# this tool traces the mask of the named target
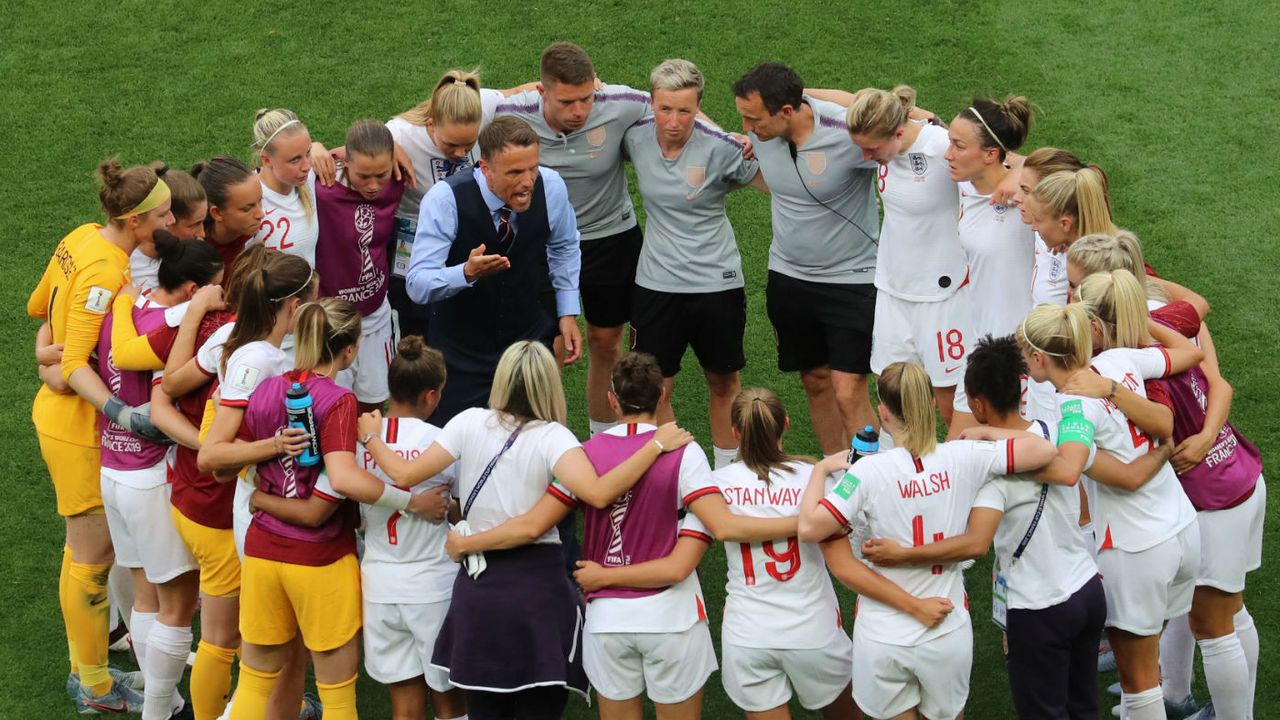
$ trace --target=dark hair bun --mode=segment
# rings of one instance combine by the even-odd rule
[[[98,174],[103,186],[107,188],[113,188],[120,185],[124,179],[124,174],[123,169],[120,164],[118,158],[114,157],[101,162],[98,167]]]
[[[417,335],[407,336],[400,340],[397,349],[397,354],[408,362],[413,362],[419,360],[423,355],[427,347],[422,337]]]
[[[182,244],[180,239],[167,230],[162,229],[158,229],[153,232],[153,239],[158,257],[162,260],[174,260],[182,254]]]

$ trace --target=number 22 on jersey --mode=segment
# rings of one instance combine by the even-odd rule
[[[786,547],[781,553],[776,549],[773,541],[765,541],[759,544],[762,551],[767,558],[764,568],[768,575],[779,582],[785,582],[793,578],[799,570],[801,563],[799,543],[797,537],[791,537],[786,540]],[[756,584],[756,576],[753,553],[753,543],[740,543],[745,585],[752,586]]]

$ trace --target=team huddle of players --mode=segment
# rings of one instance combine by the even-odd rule
[[[699,718],[704,684],[718,668],[728,697],[751,718],[787,718],[790,699],[829,718],[957,718],[966,704],[974,643],[962,567],[994,546],[993,619],[1005,631],[1013,705],[1022,718],[1097,718],[1100,643],[1114,654],[1122,718],[1251,717],[1259,640],[1242,598],[1246,573],[1259,567],[1265,494],[1259,451],[1228,422],[1232,389],[1220,373],[1201,295],[1158,276],[1144,261],[1137,236],[1115,225],[1103,170],[1054,147],[1019,155],[1034,120],[1026,98],[976,99],[947,122],[916,107],[912,89],[812,90],[780,63],[756,65],[732,86],[745,135],[725,131],[700,112],[705,79],[693,63],[669,59],[653,69],[649,91],[601,83],[582,48],[561,42],[543,53],[540,82],[502,91],[482,89],[474,73],[447,72],[424,103],[388,121],[356,121],[339,150],[325,149],[290,110],[261,110],[252,125],[255,168],[223,155],[191,168],[99,166],[105,225],[85,224],[62,239],[29,301],[41,381],[32,416],[68,534],[58,589],[72,666],[66,690],[80,712],[218,718],[355,717],[358,666],[389,689],[396,718],[559,717],[570,691],[595,687],[601,718],[639,718],[646,695],[662,718]],[[580,295],[586,325],[588,442],[569,433],[558,367],[576,358],[576,326],[550,347],[530,337],[509,347],[489,373],[488,408],[442,410],[463,343],[437,350],[428,298],[467,292],[510,270],[510,259],[478,249],[454,264],[422,239],[486,206],[498,240],[509,245],[537,224],[503,189],[515,152],[536,146],[542,177],[532,191],[544,217],[565,190],[579,246],[547,261]],[[745,275],[724,198],[746,186],[769,193],[773,221],[765,294],[781,372],[799,372],[823,460],[786,453],[787,410],[771,390],[740,387],[746,314]],[[707,379],[712,459],[673,421],[674,378],[691,346]],[[108,666],[112,565],[133,576],[129,626],[139,674]],[[712,541],[724,541],[729,573],[718,662],[696,568]],[[841,618],[831,576],[860,595],[851,638]],[[866,425],[879,428],[879,451],[847,458],[848,441]],[[1212,701],[1200,709],[1189,691],[1197,643]],[[189,702],[177,690],[191,654],[196,609],[202,633],[191,665]],[[624,163],[633,166],[647,222],[638,228]],[[320,699],[302,695],[308,662]],[[582,510],[582,546],[565,531]],[[450,177],[474,174],[476,197]],[[938,443],[935,411],[949,428]]]

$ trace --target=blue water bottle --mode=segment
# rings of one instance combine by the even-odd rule
[[[852,438],[850,450],[848,456],[848,461],[852,466],[859,458],[878,453],[878,433],[873,426],[867,425]]]
[[[309,467],[318,464],[321,458],[318,440],[318,434],[312,407],[312,399],[308,391],[302,384],[296,382],[287,390],[285,403],[288,417],[288,428],[302,428],[307,432],[310,438],[309,446],[294,460],[302,466]]]

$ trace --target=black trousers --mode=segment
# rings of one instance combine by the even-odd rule
[[[1095,720],[1098,716],[1097,668],[1098,648],[1106,617],[1106,603],[1101,577],[1097,575],[1059,605],[1037,610],[1009,610],[1007,667],[1015,709],[1020,720]]]
[[[468,717],[472,720],[556,720],[561,718],[567,704],[568,690],[562,686],[549,686],[528,689],[511,693],[502,693],[466,690],[465,694]]]

